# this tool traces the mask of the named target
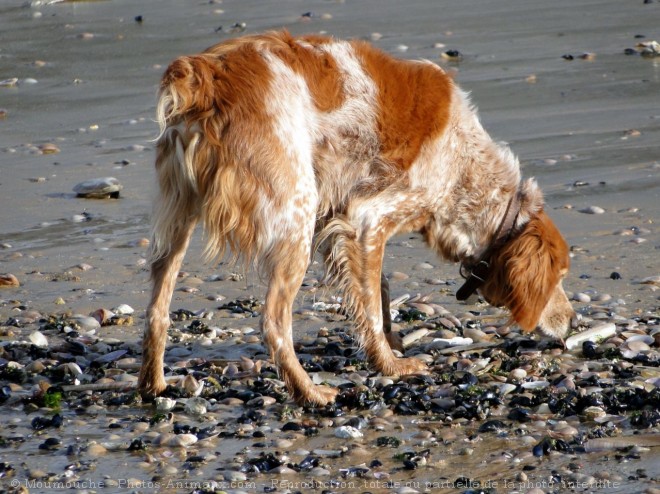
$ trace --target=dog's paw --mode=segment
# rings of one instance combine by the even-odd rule
[[[148,402],[159,396],[165,391],[167,385],[163,377],[158,378],[154,379],[148,379],[145,377],[140,376],[138,383],[138,391],[141,396],[143,400]]]
[[[429,372],[426,364],[422,361],[413,357],[408,358],[400,358],[395,360],[392,364],[390,369],[388,369],[388,375],[396,376],[400,376],[414,374],[426,374]]]
[[[297,394],[296,401],[300,404],[311,406],[325,406],[326,404],[334,402],[339,390],[336,388],[324,385],[315,385]]]

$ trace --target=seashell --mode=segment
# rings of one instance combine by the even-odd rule
[[[83,374],[83,372],[79,365],[73,362],[69,362],[69,363],[62,364],[62,365],[58,367],[63,370],[65,373],[70,374],[74,376],[79,376]]]
[[[75,314],[68,319],[68,323],[78,326],[80,330],[87,331],[94,331],[100,328],[101,326],[100,322],[94,317],[81,315],[82,314]]]
[[[519,368],[517,368],[512,370],[509,374],[509,378],[513,381],[520,381],[526,378],[527,377],[527,373],[525,369]]]
[[[202,391],[204,386],[202,382],[197,381],[191,374],[185,376],[181,383],[181,387],[187,392],[194,396],[198,396]]]
[[[55,144],[51,143],[45,143],[41,145],[40,144],[39,148],[43,155],[44,154],[56,154],[60,152],[60,150]]]
[[[602,323],[592,328],[570,336],[565,342],[566,349],[571,350],[577,347],[581,347],[583,342],[588,341],[604,340],[612,336],[616,333],[616,327],[614,323]]]
[[[636,46],[640,53],[643,57],[652,58],[660,56],[660,45],[657,41],[653,40],[654,41],[647,41],[638,43]]]
[[[499,388],[500,393],[503,397],[504,396],[516,390],[517,386],[513,384],[509,383],[503,383],[498,385],[496,384]]]
[[[647,284],[660,285],[660,276],[656,275],[654,276],[646,277],[640,280],[639,283],[642,284]]]
[[[12,274],[9,273],[5,274],[0,274],[0,287],[18,287],[21,285],[20,284],[17,278]]]
[[[47,347],[48,345],[48,341],[46,337],[39,331],[35,331],[29,335],[29,338],[31,342],[35,345],[39,347]]]
[[[106,177],[104,178],[92,179],[80,183],[73,187],[73,191],[76,193],[77,197],[88,198],[95,198],[99,199],[108,198],[119,198],[119,194],[123,187],[115,177]]]
[[[180,434],[164,433],[159,436],[155,439],[155,444],[162,446],[177,447],[181,447],[186,448],[198,442],[198,438],[193,434]]]
[[[409,300],[411,298],[409,294],[405,294],[400,296],[395,299],[391,300],[390,305],[393,308],[403,304]]]
[[[428,304],[419,302],[412,302],[407,304],[405,304],[416,309],[428,316],[430,316],[434,315],[435,311],[432,306]]]
[[[413,331],[402,338],[402,344],[404,348],[408,347],[417,341],[425,336],[429,333],[428,329],[423,328]]]
[[[19,80],[18,78],[11,78],[0,81],[0,87],[12,87],[16,86]]]
[[[606,212],[603,208],[596,206],[590,206],[579,210],[579,212],[587,214],[602,214]]]
[[[208,402],[203,398],[198,397],[194,397],[187,400],[185,406],[185,412],[191,415],[197,415],[197,416],[206,414]]]
[[[641,341],[647,344],[648,345],[653,345],[655,341],[654,337],[650,335],[644,334],[633,334],[626,339],[626,343],[634,342],[637,341]]]
[[[587,303],[591,302],[591,298],[588,294],[580,292],[579,293],[575,293],[572,298],[575,301],[583,303]]]
[[[341,426],[336,429],[334,435],[339,438],[344,439],[358,439],[363,437],[363,433],[354,427],[350,426]]]
[[[130,306],[126,304],[120,304],[119,306],[112,310],[116,313],[114,314],[123,315],[130,315],[134,313],[134,309]]]
[[[621,354],[626,358],[633,358],[641,353],[646,353],[650,351],[650,346],[642,340],[636,340],[634,341],[626,341],[620,348]]]
[[[241,358],[241,360],[239,364],[242,371],[248,371],[252,370],[255,366],[255,362],[250,359],[242,355],[240,358]]]
[[[470,345],[474,342],[471,338],[456,337],[447,339],[443,338],[438,338],[434,339],[430,345],[432,348],[436,348],[440,349],[448,347],[461,346]]]
[[[90,314],[90,316],[97,320],[101,326],[109,324],[112,317],[116,316],[114,313],[104,308],[100,308]]]
[[[466,327],[463,330],[464,337],[469,338],[476,342],[483,342],[492,340],[492,336],[485,333],[479,329]]]
[[[549,382],[544,380],[539,380],[541,381],[535,381],[525,382],[521,384],[521,387],[525,389],[542,389],[547,387],[551,384]]]
[[[156,397],[154,400],[155,407],[158,412],[168,412],[172,410],[176,405],[176,400],[166,397]]]

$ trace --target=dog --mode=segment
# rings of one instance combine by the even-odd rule
[[[460,300],[478,291],[489,304],[508,307],[512,318],[526,333],[539,329],[560,340],[567,334],[574,312],[561,285],[570,265],[567,244],[545,211],[541,190],[533,179],[522,180],[518,160],[506,146],[495,143],[483,129],[467,96],[443,69],[429,61],[406,61],[394,58],[363,41],[345,41],[317,35],[295,37],[283,31],[230,39],[195,55],[177,58],[166,70],[160,85],[157,113],[160,128],[155,161],[159,190],[154,207],[151,248],[152,297],[148,307],[139,389],[144,398],[154,397],[166,389],[163,367],[171,298],[178,273],[195,224],[204,225],[206,259],[221,260],[228,245],[235,258],[254,265],[268,285],[260,326],[263,339],[291,396],[298,402],[322,406],[334,400],[337,389],[313,383],[296,358],[292,337],[292,305],[315,249],[323,255],[328,280],[341,291],[347,312],[352,318],[358,341],[372,367],[387,376],[426,372],[425,364],[416,358],[397,358],[392,348],[401,349],[399,334],[391,332],[387,281],[381,272],[386,240],[400,232],[421,232],[427,244],[443,258],[460,263],[466,281],[456,294]]]

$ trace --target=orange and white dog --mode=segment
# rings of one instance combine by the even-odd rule
[[[353,318],[358,340],[373,368],[387,375],[402,375],[425,371],[425,364],[414,358],[398,358],[392,351],[400,342],[390,329],[388,287],[381,271],[386,242],[394,233],[419,231],[441,257],[460,262],[467,281],[457,294],[461,299],[478,290],[489,303],[509,307],[512,319],[526,331],[539,329],[559,339],[567,333],[574,312],[561,286],[569,265],[568,246],[544,210],[541,191],[533,180],[522,181],[518,161],[508,149],[493,142],[482,126],[466,95],[443,70],[429,61],[404,61],[393,58],[363,41],[343,41],[321,36],[292,37],[287,31],[239,38],[215,45],[200,54],[178,58],[168,67],[162,79],[157,110],[161,130],[155,161],[160,191],[154,209],[152,245],[153,294],[148,310],[139,387],[144,397],[154,397],[165,389],[163,362],[171,298],[177,276],[194,227],[201,222],[206,233],[206,257],[219,260],[228,244],[234,255],[254,264],[268,284],[261,324],[263,339],[291,394],[297,401],[321,405],[334,400],[336,389],[314,384],[296,359],[292,337],[292,306],[316,244],[325,259],[328,278],[342,291],[347,310]]]

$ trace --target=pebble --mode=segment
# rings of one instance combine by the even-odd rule
[[[431,264],[427,262],[422,262],[417,264],[416,264],[413,269],[418,270],[430,270],[434,269],[434,266]]]
[[[580,292],[579,293],[575,293],[573,296],[573,300],[583,303],[587,303],[591,302],[591,298],[588,294]]]
[[[603,208],[596,206],[590,206],[579,210],[579,212],[587,214],[602,214],[606,212]]]
[[[108,451],[105,447],[100,444],[96,443],[91,443],[87,448],[86,452],[90,457],[95,458],[100,457],[106,455]]]
[[[449,61],[455,62],[459,62],[463,60],[463,55],[457,50],[447,50],[441,54],[441,58],[442,58]]]

